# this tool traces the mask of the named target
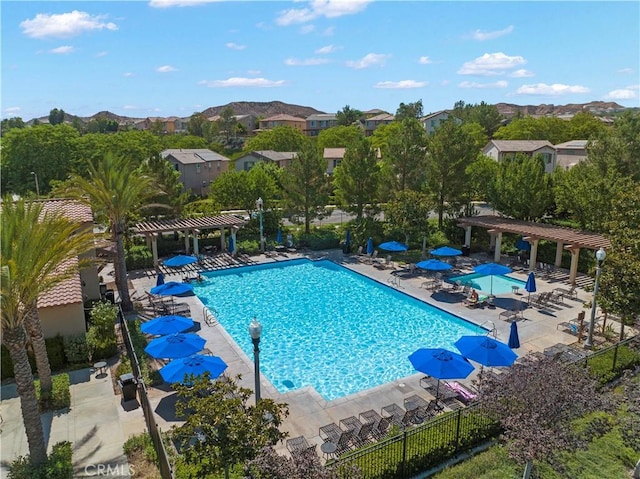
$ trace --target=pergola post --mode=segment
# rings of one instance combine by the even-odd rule
[[[151,247],[154,267],[157,267],[159,264],[158,252],[157,241],[158,234],[156,233],[152,233],[146,237],[151,239]]]
[[[560,267],[561,265],[562,259],[562,255],[564,248],[564,244],[560,241],[558,242],[557,243],[556,254],[554,263],[555,267]]]
[[[539,243],[539,238],[535,238],[529,237],[528,240],[530,242],[531,246],[530,258],[529,263],[529,271],[535,271],[536,267],[537,259],[537,251]]]
[[[184,230],[183,230],[185,241],[184,239],[185,250],[185,254],[189,254],[191,249],[190,247],[190,243],[189,238],[190,230],[186,229]]]
[[[494,262],[496,263],[500,263],[501,257],[501,251],[502,233],[501,231],[497,231],[495,235],[495,241]]]
[[[194,229],[193,232],[193,241],[194,255],[199,258],[199,249],[198,236],[200,232],[200,230]]]
[[[571,252],[571,262],[569,274],[569,281],[571,285],[574,285],[576,281],[578,265],[579,261],[578,262],[579,257],[580,249],[581,248],[570,245],[564,247]]]
[[[231,227],[231,237],[233,241],[234,249],[232,253],[232,255],[234,258],[237,254],[238,249],[236,237],[236,233],[238,229],[237,227]]]
[[[471,238],[472,228],[470,225],[466,225],[468,226],[465,226],[465,245],[469,247],[471,247]]]
[[[222,252],[227,251],[227,248],[225,234],[225,229],[224,227],[220,229],[221,237],[221,246],[220,251]]]

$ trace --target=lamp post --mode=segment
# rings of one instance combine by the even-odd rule
[[[249,325],[248,329],[254,346],[254,365],[255,387],[255,400],[257,405],[260,399],[260,378],[259,359],[259,355],[260,351],[259,346],[262,329],[261,323],[254,317],[254,318]]]
[[[261,197],[259,197],[256,201],[256,206],[258,210],[259,214],[260,239],[260,251],[264,253],[265,249],[263,229],[263,201]]]
[[[36,191],[37,196],[39,197],[40,195],[38,178],[37,174],[33,171],[31,171],[30,174],[34,176]]]
[[[599,280],[602,268],[602,263],[606,257],[606,253],[604,249],[600,248],[595,254],[597,261],[597,266],[595,280],[594,285],[592,307],[587,340],[584,344],[584,348],[589,349],[593,347],[593,331],[595,324],[595,320],[597,305],[597,296],[599,284]]]

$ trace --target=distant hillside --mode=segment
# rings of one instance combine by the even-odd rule
[[[302,118],[306,118],[312,114],[325,113],[310,107],[302,106],[285,103],[280,101],[262,102],[250,102],[243,101],[239,102],[233,102],[226,105],[207,108],[201,113],[207,117],[219,115],[228,107],[232,109],[235,115],[252,115],[265,118],[280,114],[285,114]]]
[[[578,104],[556,105],[552,104],[530,105],[522,106],[513,104],[499,103],[495,105],[501,115],[505,117],[511,117],[515,115],[519,112],[526,116],[534,115],[537,116],[554,116],[570,114],[575,114],[582,111],[589,111],[595,114],[605,114],[625,110],[626,108],[614,102],[609,102],[596,101],[584,104]]]

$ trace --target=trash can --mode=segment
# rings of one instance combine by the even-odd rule
[[[465,245],[461,247],[462,251],[462,255],[466,257],[470,256],[470,247],[466,245]]]
[[[104,299],[112,304],[115,304],[115,293],[113,289],[107,289],[104,295]]]
[[[123,401],[127,401],[136,399],[137,386],[137,382],[135,378],[132,373],[128,373],[120,376],[118,382],[118,384],[121,389],[123,397]]]

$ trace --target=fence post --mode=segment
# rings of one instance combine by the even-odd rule
[[[459,441],[461,422],[461,416],[462,410],[458,408],[457,413],[456,434],[455,447],[455,451],[457,455],[459,448]]]
[[[406,462],[407,442],[407,432],[406,429],[403,433],[403,440],[402,471],[402,477],[405,478],[407,477],[406,470]]]
[[[615,346],[614,351],[613,359],[612,364],[612,372],[615,372],[617,359],[618,349],[620,342],[618,341]]]

